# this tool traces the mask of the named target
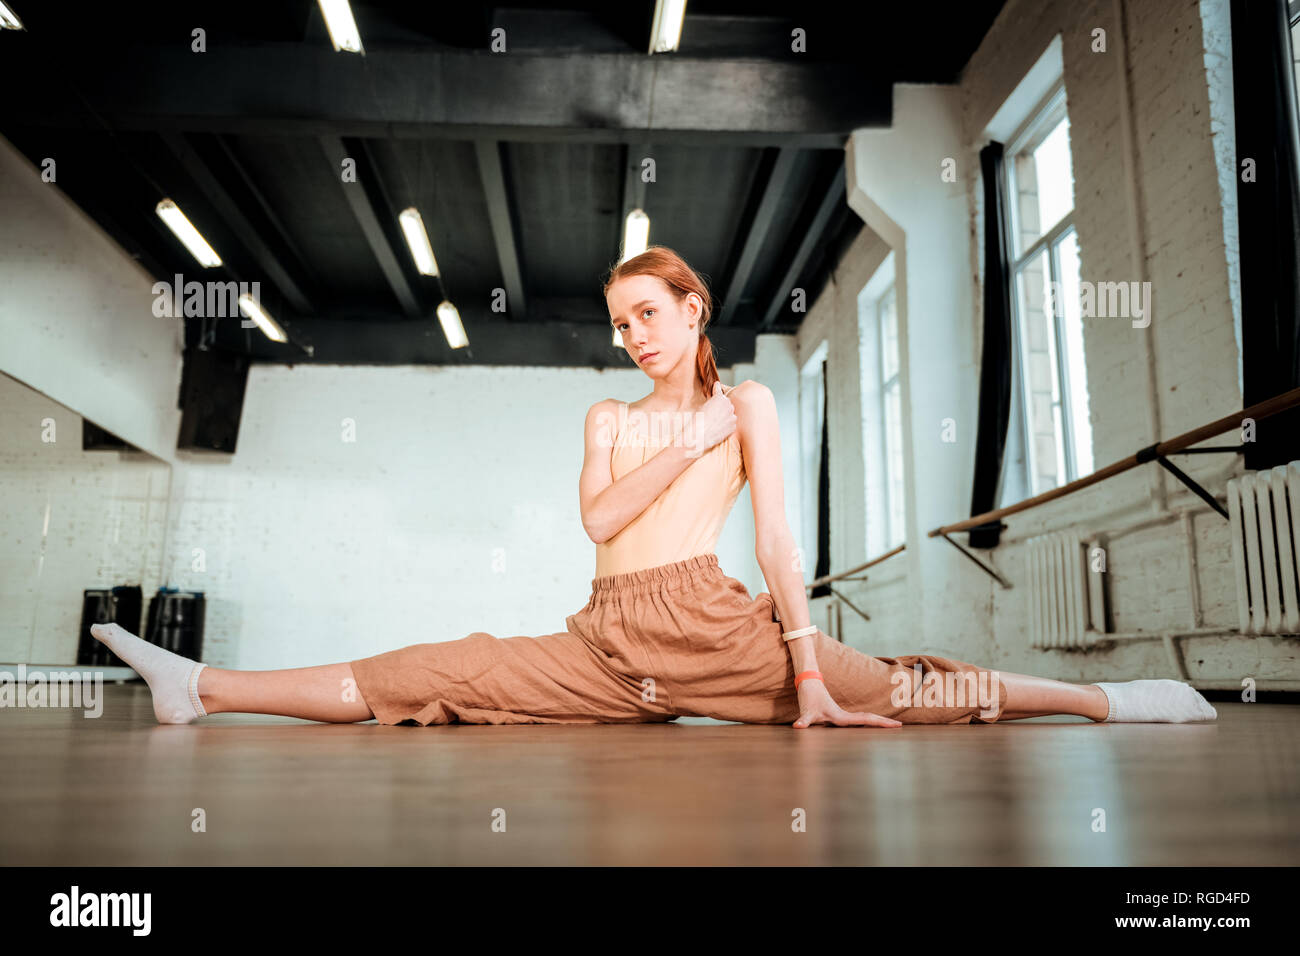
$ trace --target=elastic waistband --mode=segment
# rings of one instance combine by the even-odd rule
[[[592,582],[593,593],[641,589],[661,586],[681,577],[696,574],[719,566],[716,553],[706,553],[668,564],[630,572],[594,578]]]

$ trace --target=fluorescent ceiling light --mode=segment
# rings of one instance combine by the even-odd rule
[[[0,2],[0,29],[24,30],[25,29],[21,21],[8,5],[4,2]]]
[[[649,53],[653,54],[676,51],[678,47],[683,23],[686,0],[657,0],[655,9]]]
[[[268,338],[274,341],[282,343],[286,342],[287,338],[281,327],[275,321],[251,295],[247,293],[239,297],[238,302],[241,312],[255,323]]]
[[[620,263],[636,256],[647,250],[648,244],[648,236],[650,223],[649,218],[643,210],[638,208],[631,211],[626,218],[623,242],[623,251]]]
[[[362,43],[348,0],[319,0],[319,5],[335,51],[342,51],[365,54]]]
[[[438,269],[420,213],[413,206],[402,211],[399,215],[399,221],[418,270],[423,275],[438,276]]]
[[[437,308],[437,315],[447,342],[452,349],[460,348],[468,345],[468,340],[457,309],[450,301],[443,300]]]
[[[209,268],[219,266],[223,263],[220,258],[174,202],[169,199],[162,199],[155,208],[159,216],[202,266]]]

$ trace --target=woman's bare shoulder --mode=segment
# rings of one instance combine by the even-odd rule
[[[617,408],[625,403],[620,400],[612,398],[606,398],[595,402],[588,410],[588,416],[605,411],[617,410]]]
[[[750,405],[756,400],[764,399],[772,394],[768,387],[753,379],[747,379],[730,388],[724,385],[724,393],[730,398]]]
[[[589,432],[608,426],[617,420],[619,408],[623,403],[616,399],[608,398],[597,401],[589,407],[585,417],[586,428]]]
[[[747,379],[728,390],[724,385],[724,393],[733,403],[738,419],[738,435],[748,434],[753,429],[767,430],[776,428],[775,417],[772,413],[776,407],[770,388],[755,380]]]

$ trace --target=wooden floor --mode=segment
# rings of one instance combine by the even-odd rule
[[[1300,707],[1219,702],[1217,724],[1100,724],[1068,717],[971,726],[907,726],[894,730],[748,726],[693,719],[673,725],[449,726],[326,725],[275,717],[215,715],[188,726],[157,726],[145,686],[109,684],[101,718],[85,719],[79,710],[0,708],[0,863],[31,865],[271,864],[956,865],[1294,865],[1300,861]],[[206,833],[190,830],[196,807],[205,811]],[[791,831],[796,807],[806,814],[806,832]],[[504,811],[505,831],[493,832],[493,820]],[[1093,829],[1104,810],[1104,833]]]

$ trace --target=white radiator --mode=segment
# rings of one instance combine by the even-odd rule
[[[1300,576],[1297,572],[1300,547],[1300,460],[1243,476],[1227,482],[1228,505],[1241,632],[1260,634],[1300,634]]]
[[[1095,571],[1087,558],[1093,546],[1086,547],[1075,534],[1067,532],[1057,532],[1028,539],[1028,625],[1031,647],[1040,648],[1079,649],[1090,647],[1106,638],[1104,566]]]

